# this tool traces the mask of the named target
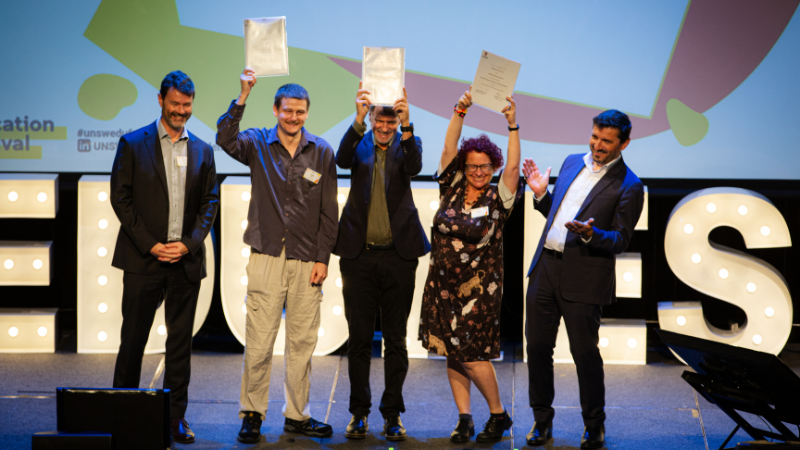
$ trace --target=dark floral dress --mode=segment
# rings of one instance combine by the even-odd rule
[[[440,186],[440,206],[434,219],[431,259],[428,277],[424,289],[419,332],[419,338],[427,349],[440,355],[454,357],[457,361],[467,362],[496,359],[500,355],[499,333],[501,302],[503,289],[503,227],[514,205],[525,194],[522,177],[508,209],[503,203],[497,185],[489,185],[470,209],[465,208],[466,177],[458,168],[457,157],[437,176]]]

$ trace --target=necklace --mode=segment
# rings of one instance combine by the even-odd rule
[[[483,192],[484,191],[486,190],[486,185],[483,189],[477,190],[473,188],[469,185],[467,185],[467,187],[465,191],[465,205],[466,207],[470,207],[474,205],[478,200]],[[476,195],[474,200],[472,201],[469,200],[471,191],[477,191],[477,195]]]

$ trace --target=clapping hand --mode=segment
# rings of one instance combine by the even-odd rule
[[[544,173],[541,172],[538,167],[532,159],[526,158],[523,164],[523,173],[526,178],[527,183],[537,198],[540,198],[546,191],[549,183],[549,179],[551,171],[551,167],[548,167]]]
[[[575,234],[581,235],[584,240],[587,240],[591,238],[593,234],[593,228],[592,224],[595,219],[591,218],[584,222],[576,220],[570,222],[564,223],[567,230]]]

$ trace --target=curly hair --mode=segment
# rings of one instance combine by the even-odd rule
[[[485,153],[489,158],[494,170],[501,168],[504,164],[504,160],[502,154],[501,149],[490,140],[486,134],[482,134],[474,138],[463,138],[457,155],[459,167],[463,172],[464,170],[468,154],[472,152]]]

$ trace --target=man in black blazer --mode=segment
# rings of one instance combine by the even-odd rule
[[[553,351],[560,321],[563,316],[578,375],[582,413],[585,428],[580,448],[601,448],[604,444],[605,429],[603,361],[598,348],[599,330],[602,307],[615,302],[615,255],[627,249],[643,207],[643,183],[624,163],[621,153],[630,142],[631,122],[626,114],[610,109],[594,118],[589,153],[567,156],[551,195],[547,190],[551,168],[542,173],[531,159],[526,159],[523,169],[529,186],[535,195],[535,207],[547,220],[528,274],[530,278],[526,299],[526,328],[530,402],[534,416],[534,425],[527,437],[527,444],[536,446],[545,444],[552,434],[554,386],[553,375]]]
[[[193,324],[201,279],[206,276],[204,241],[215,220],[219,205],[219,194],[212,148],[184,127],[191,114],[195,88],[190,78],[178,70],[164,77],[158,97],[162,110],[161,117],[155,122],[121,137],[111,173],[111,204],[121,224],[112,265],[124,271],[123,284],[121,344],[116,362],[113,386],[123,388],[138,388],[143,354],[158,306],[164,300],[167,334],[164,388],[171,391],[171,429],[174,440],[181,443],[194,443],[194,435],[184,417],[187,406]]]
[[[388,441],[406,440],[407,435],[399,416],[405,409],[402,394],[402,388],[408,369],[406,330],[413,297],[418,258],[430,252],[430,244],[423,230],[412,196],[410,181],[422,168],[422,141],[413,134],[413,126],[410,122],[406,91],[393,107],[371,105],[369,94],[360,83],[356,101],[356,119],[343,138],[336,155],[336,165],[351,172],[351,189],[340,220],[336,245],[333,253],[340,256],[345,312],[349,329],[348,362],[351,392],[349,409],[353,416],[345,432],[346,438],[361,439],[366,438],[371,402],[369,374],[376,315],[381,311],[381,327],[385,348],[385,388],[379,408],[384,418],[384,433]],[[367,133],[364,121],[368,111],[372,130]]]

